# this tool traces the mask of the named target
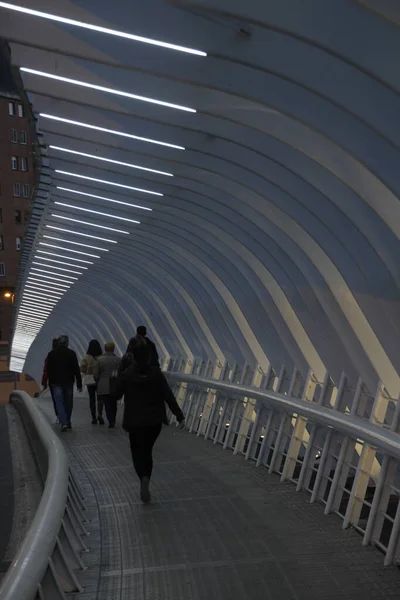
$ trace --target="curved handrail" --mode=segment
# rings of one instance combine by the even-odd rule
[[[35,429],[35,434],[47,455],[47,465],[44,488],[40,503],[30,527],[10,567],[0,585],[0,600],[33,600],[37,593],[38,586],[42,579],[48,566],[49,558],[53,552],[63,517],[67,500],[68,486],[68,460],[64,447],[40,410],[25,392],[14,392],[11,396],[11,401],[17,408],[24,422]]]
[[[298,413],[314,422],[344,433],[353,438],[360,438],[369,444],[383,450],[392,457],[400,459],[400,435],[378,426],[356,416],[339,412],[312,402],[249,386],[246,386],[174,372],[167,372],[166,376],[170,380],[197,385],[205,388],[222,391],[255,399],[266,403],[286,412]]]

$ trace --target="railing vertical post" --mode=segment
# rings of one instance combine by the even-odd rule
[[[347,528],[350,524],[357,524],[360,517],[363,502],[370,478],[374,476],[379,477],[380,466],[376,458],[376,448],[364,443],[357,466],[356,472],[343,524],[343,528]],[[381,426],[384,422],[388,403],[383,393],[384,389],[382,382],[379,382],[377,388],[370,417],[370,422]]]
[[[250,397],[245,398],[246,402],[246,406],[243,414],[234,450],[234,454],[237,454],[239,452],[243,452],[245,442],[250,426],[255,407],[256,401]],[[252,382],[252,387],[260,387],[263,375],[264,374],[260,366],[256,366]],[[255,423],[253,421],[253,429]]]
[[[329,464],[328,458],[330,458],[329,455],[333,432],[330,428],[327,432],[321,456],[320,462],[311,496],[310,502],[314,503],[317,499],[319,495],[320,486],[325,473],[326,465]],[[345,373],[342,373],[337,392],[332,394],[332,398],[334,403],[333,410],[338,411],[341,405],[341,404],[347,381],[347,377]]]
[[[197,433],[198,436],[205,434],[209,419],[210,419],[212,409],[216,400],[216,393],[215,389],[209,389],[203,409],[203,415],[200,421],[199,426]],[[212,378],[213,379],[219,380],[223,369],[223,364],[220,362],[218,360],[213,371]]]
[[[289,447],[281,477],[282,482],[289,478],[293,477],[294,472],[301,447],[309,441],[309,435],[306,428],[308,422],[306,418],[299,414],[296,416]],[[309,369],[305,382],[302,399],[307,401],[312,402],[316,387],[316,381],[311,370]]]
[[[383,493],[388,481],[389,471],[392,471],[393,476],[397,469],[397,466],[394,460],[389,455],[385,454],[382,462],[381,471],[379,475],[369,516],[363,540],[363,545],[366,546],[370,544],[373,540],[374,536],[379,537],[381,527],[383,520],[383,515],[380,519],[380,523],[377,523],[377,517],[379,512],[382,512],[384,503],[386,503],[390,495],[390,491],[388,488],[385,499],[383,497]],[[400,420],[400,399],[398,399],[396,403],[395,409],[392,422],[390,429],[392,432],[397,433],[399,428]]]

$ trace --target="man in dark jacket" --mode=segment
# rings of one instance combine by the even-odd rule
[[[58,417],[61,425],[61,431],[67,431],[71,429],[71,417],[73,406],[73,389],[75,380],[79,391],[82,391],[82,380],[78,360],[75,352],[68,348],[69,342],[68,336],[59,336],[57,347],[49,353],[47,360],[47,371],[49,383],[53,393],[56,405]]]
[[[160,368],[158,352],[157,351],[155,343],[147,337],[147,330],[145,326],[138,326],[137,329],[137,335],[144,338],[149,348],[149,365],[153,367]]]
[[[183,428],[184,416],[165,378],[160,369],[149,366],[149,347],[143,338],[137,337],[131,344],[131,349],[134,361],[132,365],[122,372],[117,379],[117,400],[124,395],[124,406],[123,427],[129,434],[131,451],[134,467],[141,483],[141,498],[144,503],[150,502],[149,485],[153,466],[152,449],[161,431],[162,423],[167,421],[165,403],[166,403]]]

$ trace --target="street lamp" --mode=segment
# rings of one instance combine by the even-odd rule
[[[11,299],[12,306],[14,305],[14,301],[15,297],[14,293],[10,291],[6,291],[3,293],[3,297],[7,299]],[[18,376],[16,372],[14,372],[14,389],[17,390],[18,388]]]
[[[14,293],[10,292],[11,291],[6,291],[5,293],[4,291],[3,297],[9,299],[11,298],[12,304],[14,304],[14,300],[15,296]]]

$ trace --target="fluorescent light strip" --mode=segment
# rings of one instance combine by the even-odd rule
[[[46,78],[47,78],[83,87],[124,97],[169,108],[192,113],[198,112],[193,108],[180,105],[153,98],[143,96],[124,91],[97,85],[57,75],[50,73],[24,67],[20,67],[20,71]]]
[[[65,239],[47,235],[43,235],[44,240],[45,239],[49,239],[53,240],[83,247],[96,250],[101,251],[109,252],[109,249],[105,248],[100,248],[98,247],[85,244],[72,241]]]
[[[20,6],[4,2],[0,2],[0,7],[33,16],[93,31],[142,43],[153,45],[167,49],[203,57],[207,56],[207,53],[203,51],[146,37],[96,25],[64,17],[57,15]]]
[[[134,204],[129,203],[108,198],[75,190],[59,186],[55,186],[60,190],[66,191],[80,195],[97,199],[105,200],[105,201],[126,206],[152,212],[153,209]]]
[[[50,265],[48,264],[35,261],[32,261],[32,264],[43,267],[55,269],[58,271],[59,271],[76,274],[77,275],[82,275],[82,273],[80,272],[69,269],[67,269],[53,265]]]
[[[172,173],[157,170],[129,163],[124,162],[86,153],[66,148],[50,145],[49,148],[61,152],[69,153],[75,155],[84,157],[109,163],[127,167],[156,174],[166,176],[173,177]]]
[[[25,284],[24,293],[28,294],[30,298],[31,297],[36,298],[36,297],[49,302],[59,302],[65,293],[61,291],[56,295],[49,292],[36,284],[34,286],[32,282],[31,284]]]
[[[64,258],[70,260],[77,261],[75,262],[82,263],[91,265],[95,264],[93,262],[76,258],[74,257],[66,256],[55,253],[37,249],[36,252],[42,254],[50,256],[55,256],[60,258]],[[78,266],[81,268],[88,268],[86,267],[80,267],[80,265]]]
[[[60,122],[94,130],[106,133],[133,139],[144,142],[163,146],[168,147],[172,149],[185,150],[185,147],[156,140],[119,131],[101,127],[95,125],[60,117],[44,113],[39,113],[40,117]]]
[[[33,299],[45,302],[49,304],[56,304],[60,300],[62,296],[58,296],[54,297],[52,296],[48,296],[46,292],[41,290],[33,291],[32,289],[28,289],[27,289],[26,285],[22,294],[22,298]]]
[[[53,285],[57,292],[58,290],[59,292],[61,288],[63,291],[70,288],[72,284],[70,281],[71,285],[66,285],[58,283],[53,283],[49,281],[45,281],[44,279],[51,279],[56,281],[58,281],[53,278],[42,276],[44,275],[34,274],[30,274],[27,279],[28,282],[34,282],[40,284],[48,284],[48,286]]]
[[[24,306],[29,306],[34,308],[42,312],[50,312],[53,310],[54,306],[45,305],[38,299],[35,300],[23,298],[21,300],[20,308]]]
[[[46,310],[44,309],[40,310],[36,305],[28,304],[21,304],[19,311],[21,314],[21,310],[24,310],[33,311],[34,314],[40,317],[47,317],[52,311],[52,309]]]
[[[45,299],[36,295],[24,293],[22,296],[22,301],[33,302],[38,304],[42,304],[48,307],[52,307],[56,305],[58,302],[58,300],[50,300],[46,298]]]
[[[75,277],[56,272],[48,271],[47,270],[35,267],[31,267],[30,273],[36,275],[37,272],[41,273],[45,273],[47,275],[52,275],[62,277],[60,278],[65,279],[66,283],[72,283],[72,281],[77,281],[79,277]]]
[[[100,256],[87,253],[74,250],[60,246],[54,245],[55,244],[50,244],[43,242],[39,242],[39,245],[52,248],[82,255],[87,256],[93,258],[100,258]]]
[[[47,317],[34,318],[31,312],[23,311],[19,310],[18,313],[21,317],[23,322],[25,322],[28,324],[37,325],[45,323]]]
[[[53,286],[47,285],[43,283],[30,283],[27,279],[27,282],[24,287],[25,290],[28,287],[36,289],[38,289],[38,292],[42,292],[42,293],[50,296],[59,297],[64,293],[64,290],[56,290]]]
[[[26,302],[33,303],[37,302],[44,306],[50,307],[54,307],[56,306],[58,302],[56,301],[50,301],[37,296],[32,296],[23,294],[22,298],[22,302]]]
[[[141,222],[139,221],[113,215],[106,213],[89,209],[82,208],[75,205],[71,205],[66,203],[58,202],[53,203],[57,205],[75,209],[93,214],[95,214],[112,218],[119,220],[122,220],[126,222],[130,222],[136,224],[141,224]]]
[[[64,232],[69,233],[76,235],[93,239],[111,243],[115,244],[119,243],[117,241],[88,234],[79,232],[72,230],[67,229],[49,225],[45,226],[50,229]]]
[[[113,186],[131,190],[145,193],[158,196],[163,196],[162,193],[152,191],[127,185],[91,177],[56,169],[55,172],[61,174],[82,179]]]
[[[129,232],[96,224],[91,223],[84,221],[71,218],[63,216],[58,214],[52,213],[51,216],[57,218],[71,222],[73,222],[85,225],[103,229],[111,231],[118,233],[129,235]],[[82,262],[86,262],[88,261],[84,261]]]
[[[57,260],[35,255],[34,258],[39,260],[53,263],[60,264],[67,266],[69,266],[86,270],[89,268],[84,266],[73,264],[74,263],[69,263],[62,261]],[[58,267],[53,267],[56,268]]]

